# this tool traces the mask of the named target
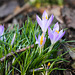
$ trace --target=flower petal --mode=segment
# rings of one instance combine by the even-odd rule
[[[42,19],[48,19],[48,15],[46,11],[44,11],[42,17]]]
[[[44,19],[42,21],[42,28],[41,28],[43,32],[46,32],[47,28],[47,21],[48,20]]]
[[[42,29],[42,22],[39,16],[37,14],[36,17],[37,22]]]
[[[63,28],[59,33],[59,35],[63,33]]]
[[[47,24],[47,29],[49,27],[53,20],[54,16],[55,15],[51,15],[51,16],[48,21]]]
[[[59,34],[59,36],[57,40],[58,41],[59,40],[64,36],[65,32],[64,30],[64,33],[62,29]]]
[[[45,32],[46,32],[48,27],[49,27],[53,20],[54,16],[52,14],[50,18],[49,19],[49,21],[48,19],[45,25]]]
[[[35,41],[35,44],[38,44],[39,42],[35,34],[36,43]]]
[[[46,41],[46,37],[44,37],[43,44],[44,45]]]
[[[58,34],[56,31],[52,34],[54,35],[53,38],[53,43],[56,43],[59,36],[59,32]]]
[[[0,25],[0,36],[2,36],[4,32],[4,26]]]
[[[40,41],[40,37],[41,37],[39,33],[38,38],[39,43]]]
[[[41,46],[39,41],[39,45],[40,47],[44,45],[46,40],[46,37],[43,37],[43,41]]]
[[[53,36],[51,28],[48,28],[48,34],[51,41],[53,40]]]
[[[59,31],[59,26],[58,21],[54,26],[53,31],[57,31],[55,30]]]
[[[38,40],[37,42],[36,40],[35,44],[39,44]]]
[[[35,39],[38,40],[36,36],[35,34]]]

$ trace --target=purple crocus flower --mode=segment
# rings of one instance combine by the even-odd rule
[[[38,46],[41,47],[45,44],[46,38],[45,39],[43,32],[41,36],[39,34],[38,39],[35,34],[36,43],[34,44],[36,44],[40,45]]]
[[[53,20],[54,16],[52,14],[51,16],[48,21],[48,15],[46,11],[44,11],[42,17],[42,21],[38,15],[36,15],[36,19],[43,32],[44,34],[46,32],[48,27],[49,27]]]
[[[57,22],[54,27],[52,31],[51,28],[48,28],[48,34],[51,41],[51,44],[54,44],[55,43],[63,37],[65,33],[65,30],[63,33],[63,28],[59,33],[59,26],[58,22]]]
[[[2,36],[4,32],[4,26],[0,25],[0,40],[2,40]]]

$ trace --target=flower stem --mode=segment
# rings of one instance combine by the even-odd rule
[[[45,75],[48,75],[48,71],[46,71]]]
[[[40,55],[42,52],[42,48],[40,46]]]
[[[51,45],[48,52],[50,52],[52,49],[54,45],[55,44],[51,44]]]
[[[41,54],[43,50],[43,45],[41,48],[40,46],[40,50],[39,53]]]

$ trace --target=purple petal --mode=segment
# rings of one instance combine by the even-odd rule
[[[48,26],[49,27],[53,20],[54,16],[52,14],[48,21],[45,27],[45,31],[47,31]]]
[[[53,31],[57,30],[58,32],[59,30],[59,26],[58,21],[54,26]]]
[[[51,28],[48,28],[48,33],[50,40],[53,40],[53,36]]]
[[[59,36],[59,33],[55,32],[52,34],[54,35],[53,38],[53,43],[56,43]]]
[[[62,29],[59,34],[59,36],[57,40],[58,41],[59,40],[64,36],[65,32],[64,30],[64,33]]]
[[[35,34],[36,43],[35,41],[35,44],[38,44],[39,42]]]
[[[44,11],[42,16],[42,20],[43,18],[46,19],[46,15],[48,19],[48,15],[46,11]]]
[[[37,22],[42,29],[42,22],[39,16],[37,14],[36,17]]]
[[[4,31],[4,26],[0,25],[0,36],[2,36]]]
[[[43,32],[46,32],[47,30],[47,19],[43,19],[42,22],[42,27],[41,28]]]
[[[40,41],[40,37],[41,37],[39,33],[38,38],[39,43]]]
[[[63,33],[63,28],[59,33],[59,35]]]
[[[43,44],[44,46],[46,39],[46,37],[44,37]]]
[[[36,42],[38,40],[36,36],[35,34],[35,36]]]
[[[51,15],[51,16],[48,21],[47,24],[47,29],[49,27],[53,20],[54,16],[55,15]]]

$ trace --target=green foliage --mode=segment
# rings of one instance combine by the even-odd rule
[[[35,4],[38,3],[42,3],[40,4],[44,3],[48,3],[52,4],[63,5],[63,0],[35,0],[31,1],[31,3]]]
[[[56,62],[63,60],[61,61],[68,62],[63,58],[61,57],[65,54],[63,54],[59,56],[57,56],[57,51],[59,51],[58,48],[60,45],[60,43],[58,42],[54,45],[53,49],[49,52],[48,52],[50,45],[50,40],[48,38],[48,33],[47,31],[46,40],[45,47],[43,49],[41,54],[39,54],[39,49],[38,45],[35,45],[35,33],[38,36],[42,32],[39,26],[38,26],[36,21],[34,22],[32,22],[32,21],[29,17],[27,21],[26,20],[24,25],[23,23],[23,27],[19,28],[19,25],[15,25],[15,27],[13,28],[14,29],[9,31],[10,28],[7,29],[3,36],[7,37],[6,38],[6,43],[3,39],[3,41],[0,40],[0,57],[1,59],[4,55],[5,56],[12,51],[16,53],[16,54],[17,55],[12,55],[14,56],[6,60],[5,58],[4,62],[0,62],[0,74],[2,75],[6,74],[4,75],[11,75],[9,74],[15,75],[16,70],[19,74],[23,75],[27,74],[25,75],[33,75],[31,74],[35,75],[33,74],[39,75],[37,74],[43,72],[45,75],[46,70],[50,71],[49,72],[49,74],[54,70],[66,70],[64,69],[57,68],[59,67],[54,65],[58,65],[56,64],[59,64]],[[15,52],[17,51],[16,50],[27,47],[28,46],[32,45],[33,44],[34,44],[34,48],[30,48],[19,54]],[[12,46],[11,43],[12,40],[15,32],[16,36],[14,41],[14,43]],[[50,65],[49,69],[45,68],[45,64],[47,67],[47,63],[50,62],[51,62],[51,67]],[[44,68],[35,72],[35,69],[41,68],[39,67],[43,67]],[[15,58],[14,62],[11,61]],[[54,66],[56,66],[54,68],[53,66]],[[30,71],[33,70],[32,72]]]
[[[63,4],[63,0],[50,0],[48,1],[52,4],[56,4],[61,5]]]

